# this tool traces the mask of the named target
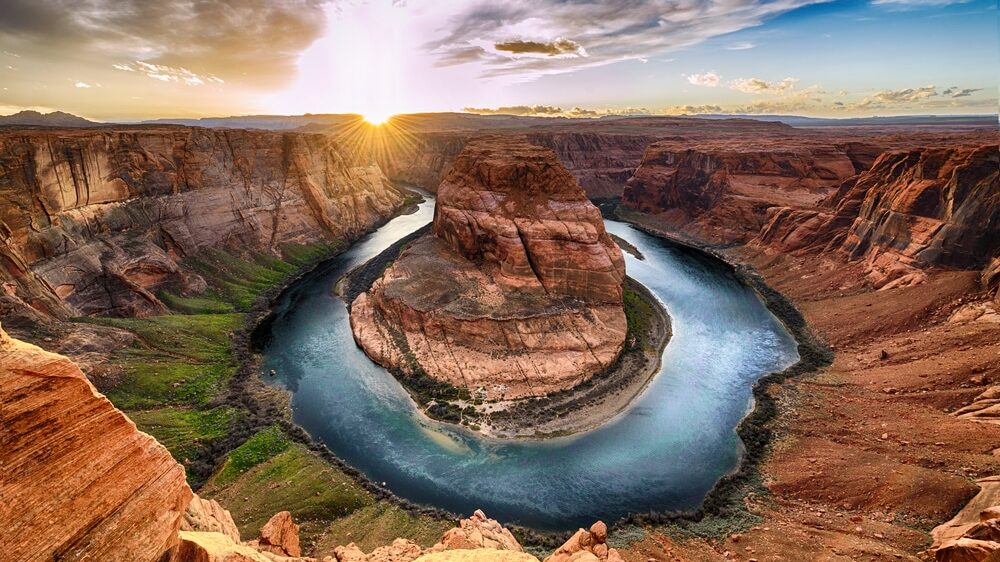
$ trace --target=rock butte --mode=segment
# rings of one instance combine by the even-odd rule
[[[357,297],[351,308],[351,325],[357,342],[376,362],[411,375],[420,372],[441,381],[485,393],[486,398],[538,396],[574,387],[614,363],[624,344],[627,326],[622,301],[624,262],[621,251],[605,231],[601,214],[551,151],[517,139],[499,138],[468,143],[438,189],[432,235],[420,238],[407,247],[368,292]]]

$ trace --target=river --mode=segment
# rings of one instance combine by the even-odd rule
[[[276,302],[270,338],[264,350],[263,370],[275,369],[277,376],[264,378],[292,392],[293,420],[345,461],[401,497],[466,516],[479,507],[494,519],[546,530],[567,530],[601,519],[610,522],[630,513],[688,510],[698,507],[718,479],[738,466],[743,447],[734,429],[752,405],[752,385],[762,374],[783,369],[798,360],[795,341],[750,288],[740,283],[726,266],[700,252],[667,242],[615,221],[606,221],[607,229],[639,248],[644,261],[625,253],[627,273],[647,287],[662,302],[671,317],[673,335],[663,354],[661,370],[638,399],[615,418],[595,430],[567,437],[530,441],[491,440],[461,428],[426,419],[393,376],[368,358],[353,341],[345,303],[331,291],[340,277],[432,219],[434,200],[429,197],[414,214],[399,216],[289,287]]]

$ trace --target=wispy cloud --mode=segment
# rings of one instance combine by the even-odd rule
[[[74,85],[76,88],[85,89],[89,89],[93,87],[93,86],[87,83],[81,81],[77,81]]]
[[[201,86],[207,83],[224,84],[224,80],[212,74],[200,75],[182,67],[177,68],[166,65],[149,63],[142,61],[137,61],[133,63],[117,64],[111,65],[117,70],[129,72],[137,72],[159,81],[182,83],[189,86]]]
[[[898,8],[907,8],[934,7],[955,4],[962,4],[970,2],[972,0],[872,0],[872,5],[893,7]]]
[[[725,47],[726,50],[747,50],[755,48],[757,44],[750,42],[741,42],[732,44]]]
[[[775,82],[763,80],[756,78],[739,78],[729,81],[729,88],[746,93],[759,94],[763,93],[776,94],[782,94],[790,91],[796,88],[799,80],[795,78],[788,77],[780,81]]]
[[[513,0],[501,3],[480,0],[458,10],[449,18],[440,37],[427,43],[424,48],[443,66],[466,64],[480,65],[483,77],[518,76],[525,79],[607,64],[623,60],[645,59],[660,53],[697,44],[709,38],[757,26],[771,18],[803,6],[827,0],[619,0],[611,1]],[[526,47],[533,56],[500,47],[509,45]],[[750,48],[750,44],[737,44],[735,48]]]
[[[721,78],[718,74],[713,71],[700,74],[685,75],[685,77],[689,83],[700,86],[709,87],[715,87],[719,85]]]

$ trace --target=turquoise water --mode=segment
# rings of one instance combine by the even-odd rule
[[[798,360],[795,341],[753,292],[735,279],[726,267],[696,251],[671,244],[614,221],[607,221],[607,229],[634,244],[646,258],[641,262],[626,253],[626,271],[659,298],[671,316],[673,335],[663,354],[661,370],[638,400],[613,420],[592,431],[568,437],[537,441],[493,441],[419,415],[413,402],[391,374],[369,360],[352,339],[345,302],[331,293],[339,277],[432,220],[433,200],[429,199],[415,214],[398,217],[289,288],[277,301],[269,341],[264,350],[264,368],[278,372],[268,381],[291,390],[294,420],[342,459],[403,498],[467,515],[479,507],[501,521],[552,530],[571,529],[601,519],[612,521],[629,513],[696,509],[719,478],[737,467],[742,448],[734,429],[752,405],[752,383],[763,374],[785,368]]]

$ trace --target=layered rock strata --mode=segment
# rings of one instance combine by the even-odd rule
[[[657,214],[664,223],[688,235],[721,242],[744,242],[756,235],[767,219],[766,209],[773,206],[812,207],[842,182],[855,174],[864,155],[854,157],[844,146],[787,144],[775,140],[775,145],[764,150],[755,144],[718,142],[701,145],[684,141],[664,140],[651,145],[624,190],[623,204],[634,211]]]
[[[154,561],[177,547],[177,533],[192,493],[185,481],[184,470],[154,438],[138,431],[133,423],[98,392],[72,361],[9,337],[0,329],[0,443],[3,469],[0,475],[0,515],[4,522],[3,558],[12,562],[48,560]]]
[[[620,250],[606,233],[600,214],[552,152],[516,139],[494,139],[468,144],[439,188],[432,234],[413,242],[372,286],[352,303],[351,325],[357,342],[376,362],[411,375],[419,374],[476,391],[488,398],[538,396],[575,386],[614,363],[624,344],[626,324],[622,303],[624,263]]]
[[[850,260],[862,260],[875,287],[891,287],[923,280],[923,269],[939,266],[967,269],[984,269],[984,285],[994,284],[990,258],[1000,252],[1000,148],[995,145],[973,146],[886,152],[879,157],[870,169],[848,180],[817,209],[805,210],[778,206],[769,210],[769,220],[752,244],[775,252],[838,253]]]
[[[159,313],[165,309],[155,294],[164,287],[180,292],[197,292],[205,287],[204,280],[184,268],[180,260],[209,247],[279,255],[284,244],[355,238],[395,212],[405,198],[374,165],[354,157],[350,150],[323,135],[174,127],[145,127],[141,128],[11,132],[0,135],[0,312],[27,306],[49,316],[110,315],[139,316]]]

